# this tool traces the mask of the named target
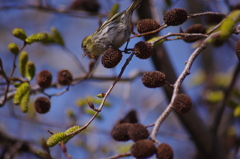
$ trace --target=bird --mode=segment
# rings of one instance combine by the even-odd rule
[[[82,41],[81,47],[83,51],[83,55],[81,56],[86,57],[84,56],[89,55],[95,57],[95,56],[99,56],[104,53],[104,51],[108,49],[110,47],[117,49],[121,47],[125,42],[130,40],[130,36],[132,32],[132,17],[133,11],[137,9],[139,7],[139,3],[143,0],[134,0],[130,6],[125,10],[116,14],[107,20],[92,34],[85,37]]]

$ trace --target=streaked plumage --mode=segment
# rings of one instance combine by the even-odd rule
[[[89,54],[90,55],[97,56],[101,55],[104,51],[110,47],[117,48],[121,47],[125,42],[129,40],[131,34],[131,30],[132,14],[135,9],[137,9],[141,0],[134,0],[134,2],[129,6],[127,10],[120,12],[116,14],[112,17],[104,22],[94,33],[84,38],[82,42],[83,57]]]

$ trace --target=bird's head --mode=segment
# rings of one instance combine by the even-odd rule
[[[81,47],[83,51],[83,53],[82,57],[85,57],[87,55],[91,55],[93,50],[92,51],[93,47],[92,35],[88,35],[90,36],[85,37],[82,42]]]

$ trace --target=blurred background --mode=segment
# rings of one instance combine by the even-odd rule
[[[175,159],[215,158],[240,158],[239,148],[240,144],[239,131],[239,119],[240,115],[239,104],[240,97],[238,77],[239,69],[239,62],[235,52],[235,45],[240,38],[239,35],[232,35],[227,41],[209,45],[194,62],[189,75],[182,84],[181,92],[188,94],[193,102],[193,108],[188,114],[183,115],[172,112],[163,123],[158,131],[157,138],[161,143],[168,143],[173,149]],[[0,0],[0,54],[5,72],[8,76],[13,68],[14,55],[8,51],[8,43],[16,43],[20,48],[24,43],[12,35],[12,29],[21,28],[25,30],[28,36],[39,32],[44,33],[51,32],[51,28],[56,28],[61,34],[64,40],[64,45],[35,43],[26,46],[23,50],[28,52],[30,60],[36,64],[36,73],[45,69],[50,71],[53,76],[53,82],[56,82],[57,72],[62,69],[67,69],[72,72],[74,78],[84,77],[92,59],[86,57],[82,59],[81,41],[88,35],[93,33],[100,23],[105,21],[113,5],[119,3],[119,12],[124,10],[133,2],[129,0],[26,0]],[[89,127],[73,138],[66,144],[67,152],[73,159],[88,158],[94,159],[107,158],[111,156],[128,152],[133,142],[118,142],[112,139],[110,134],[114,124],[130,111],[135,109],[140,124],[148,125],[154,123],[168,105],[172,94],[171,89],[167,87],[152,89],[146,88],[141,81],[142,73],[150,71],[159,70],[166,74],[167,81],[173,84],[184,68],[189,57],[199,43],[187,43],[182,40],[176,40],[165,42],[157,47],[153,56],[145,61],[134,57],[125,70],[122,78],[126,79],[118,82],[107,99],[107,103],[98,117],[91,123]],[[51,110],[45,114],[39,114],[35,112],[33,104],[36,98],[45,95],[40,92],[31,94],[29,112],[24,114],[10,99],[0,108],[0,158],[6,159],[15,158],[40,158],[37,151],[44,151],[41,145],[42,138],[48,139],[51,135],[45,130],[47,129],[54,133],[64,131],[74,125],[84,126],[93,115],[85,102],[86,98],[94,100],[95,108],[99,106],[100,99],[95,96],[107,91],[120,71],[129,55],[125,53],[120,63],[113,69],[107,69],[102,66],[101,60],[97,65],[92,77],[70,86],[70,90],[60,96],[52,96],[51,101]],[[151,18],[163,24],[163,17],[166,11],[175,8],[184,8],[190,14],[210,11],[229,14],[233,9],[237,9],[238,0],[143,0],[140,8],[133,14],[133,24],[137,23],[140,19]],[[208,29],[221,21],[216,22],[216,17],[212,19],[208,15],[187,20],[183,25],[163,29],[157,36],[180,32],[180,27],[183,31],[193,24],[201,23]],[[58,159],[67,158],[62,151],[60,146],[56,146],[50,149],[52,157]],[[54,94],[64,91],[67,87],[51,87],[43,91],[47,94]],[[140,37],[131,39],[128,48],[133,48],[137,42],[145,40],[150,37]],[[0,75],[1,99],[4,95],[6,87],[5,79]],[[20,77],[18,65],[13,76]],[[35,77],[30,83],[33,88],[36,84]],[[10,91],[16,88],[10,85]],[[152,126],[147,129],[152,132]]]

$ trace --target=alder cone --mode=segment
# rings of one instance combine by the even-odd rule
[[[47,88],[51,86],[52,80],[52,75],[50,71],[46,70],[44,70],[40,71],[37,75],[36,80],[38,85],[42,88]]]
[[[36,112],[41,113],[39,114],[44,114],[48,112],[50,110],[51,104],[49,98],[45,97],[39,97],[35,100],[34,105]]]
[[[128,133],[128,129],[133,125],[129,123],[124,123],[122,124],[116,124],[112,130],[111,133],[112,138],[117,141],[128,141],[130,139]]]
[[[139,158],[145,158],[150,157],[154,154],[155,154],[157,150],[156,149],[155,145],[154,145],[153,141],[145,139],[144,140],[140,140],[134,143],[131,148],[131,153],[134,157]]]
[[[153,31],[160,28],[160,24],[156,21],[153,19],[143,19],[138,22],[136,27],[138,32],[140,33],[144,33],[148,32]],[[157,34],[156,32],[155,34]]]
[[[134,49],[134,53],[136,56],[137,57],[141,59],[146,59],[152,56],[153,52],[153,48],[152,44],[144,41],[142,41],[138,42],[136,45],[135,43]]]
[[[172,9],[166,12],[166,14],[164,16],[164,20],[165,24],[167,24],[169,26],[175,26],[180,25],[186,21],[188,17],[188,14],[185,9],[179,8],[174,8],[176,9]]]
[[[115,49],[110,47],[110,48],[107,49],[104,53],[102,57],[102,65],[106,68],[113,68],[120,62],[122,58],[122,54],[120,50],[119,49]]]
[[[181,114],[185,114],[185,113],[189,112],[192,106],[192,103],[191,99],[188,95],[184,94],[178,94],[173,103],[173,109],[177,112]]]
[[[170,145],[166,144],[167,143],[164,143],[160,144],[157,148],[157,156],[156,154],[157,158],[158,159],[173,159],[174,156],[173,151]]]
[[[161,87],[166,83],[166,79],[165,74],[159,71],[151,71],[146,73],[145,73],[142,78],[142,82],[146,87],[151,88]]]

